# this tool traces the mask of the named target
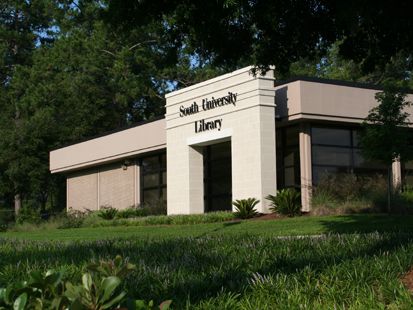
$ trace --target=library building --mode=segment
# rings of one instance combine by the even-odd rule
[[[67,208],[97,210],[105,206],[109,206],[120,209],[162,201],[166,202],[168,214],[190,214],[233,209],[231,201],[253,197],[261,201],[255,208],[262,213],[269,213],[269,203],[265,198],[268,194],[275,195],[278,189],[294,187],[301,191],[302,211],[307,213],[311,208],[311,191],[323,174],[350,173],[365,175],[387,174],[386,167],[381,164],[364,160],[357,139],[360,125],[373,107],[378,106],[374,96],[381,89],[367,85],[319,79],[299,78],[284,82],[275,81],[272,71],[254,76],[251,72],[251,66],[166,94],[166,113],[164,117],[151,121],[141,123],[129,128],[58,149],[50,152],[50,172],[66,175],[67,197]],[[398,184],[403,181],[413,183],[413,164],[395,161],[393,165],[393,181]],[[407,100],[413,101],[413,95],[409,95]]]

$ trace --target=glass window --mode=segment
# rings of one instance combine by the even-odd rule
[[[328,147],[322,146],[313,146],[313,164],[318,165],[341,166],[351,166],[351,149],[349,148]]]
[[[149,171],[158,170],[159,168],[159,157],[157,156],[153,157],[150,157],[142,159],[142,163],[141,166],[144,172]]]
[[[143,190],[143,199],[145,203],[149,203],[158,201],[160,198],[160,194],[158,189],[145,189],[147,190]]]
[[[359,131],[356,129],[320,128],[314,127],[312,130],[312,150],[313,172],[313,183],[316,184],[324,174],[349,173],[354,173],[358,175],[372,175],[381,174],[385,168],[381,163],[367,160],[362,156],[361,149],[356,146],[359,144]]]
[[[156,173],[146,174],[143,176],[143,180],[145,188],[151,187],[155,187],[159,186],[159,174],[158,172],[154,172]]]
[[[288,187],[294,186],[295,184],[295,178],[294,167],[289,167],[291,168],[285,168],[284,173],[285,186]]]
[[[321,128],[314,127],[312,130],[312,143],[315,144],[331,145],[338,146],[351,146],[351,130],[347,129],[327,128]]]
[[[166,184],[167,180],[166,169],[166,154],[160,154],[141,159],[141,178],[142,198],[142,202],[147,203],[153,202],[161,199],[166,200]]]
[[[289,150],[291,151],[286,151],[286,153],[284,159],[284,165],[287,166],[293,166],[294,164],[294,150]]]

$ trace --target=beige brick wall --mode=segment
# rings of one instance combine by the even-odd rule
[[[71,208],[75,210],[83,210],[87,209],[92,210],[98,210],[98,174],[97,170],[88,170],[90,171],[85,171],[72,175],[67,178],[67,209]]]
[[[123,209],[134,205],[135,193],[135,188],[136,184],[135,180],[134,165],[128,167],[124,171],[120,163],[100,168],[99,175],[99,200],[100,206],[110,206],[119,209]]]
[[[103,206],[110,206],[119,209],[123,209],[139,203],[140,202],[139,191],[139,167],[132,161],[125,171],[122,167],[122,162],[114,163],[96,168],[92,170],[83,170],[75,173],[67,177],[67,208],[71,208],[75,210],[98,210]]]

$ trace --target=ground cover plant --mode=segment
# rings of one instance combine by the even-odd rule
[[[29,241],[17,233],[3,233],[0,245],[0,287],[14,280],[24,279],[30,271],[54,269],[62,272],[67,280],[75,282],[79,280],[83,269],[91,260],[109,259],[121,254],[137,267],[123,288],[130,295],[159,303],[164,300],[173,299],[172,309],[264,309],[285,308],[336,309],[360,308],[365,309],[409,309],[413,303],[412,297],[399,279],[413,265],[412,217],[362,216],[344,216],[346,217],[298,218],[270,221],[243,221],[239,222],[161,227],[122,227],[135,230],[135,234],[116,236],[112,230],[106,233],[113,238],[105,238],[104,231],[121,227],[88,229],[97,231],[94,240],[76,240],[75,236],[84,233],[83,229],[55,230],[67,234],[52,241],[54,232],[43,231],[43,240]],[[287,236],[292,232],[302,234],[315,226],[313,233],[319,233],[322,226],[326,235],[287,237],[278,234],[283,225],[290,227],[282,232]],[[350,234],[356,231],[366,231],[372,231],[376,228],[382,231],[363,234]],[[310,225],[305,229],[305,220],[310,220]],[[348,232],[349,234],[335,234],[338,232]]]
[[[316,215],[349,214],[356,213],[380,213],[387,212],[387,188],[386,179],[381,175],[363,176],[352,174],[343,173],[341,174],[326,174],[322,175],[317,185],[313,186],[313,192],[311,202],[311,214]],[[409,214],[413,214],[413,192],[411,188],[403,187],[392,192],[392,213]]]

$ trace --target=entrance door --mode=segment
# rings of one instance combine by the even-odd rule
[[[218,211],[228,211],[232,210],[232,183],[231,152],[231,142],[224,142],[204,147],[204,191],[205,195],[204,200],[205,212]]]

